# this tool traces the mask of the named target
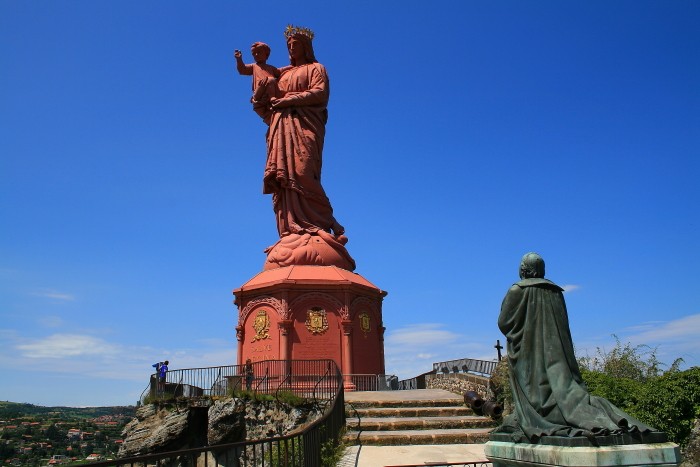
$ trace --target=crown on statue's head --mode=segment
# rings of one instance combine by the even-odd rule
[[[308,28],[300,27],[289,24],[285,31],[285,35],[287,39],[295,35],[300,34],[306,36],[310,40],[314,39],[314,34],[312,30]]]

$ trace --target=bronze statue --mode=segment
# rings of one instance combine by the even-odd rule
[[[537,253],[528,253],[522,259],[520,266],[520,280],[509,289],[503,301],[498,321],[499,328],[507,338],[507,351],[510,368],[510,381],[515,409],[495,432],[506,434],[509,441],[539,443],[544,437],[585,438],[594,446],[604,437],[609,438],[607,444],[619,444],[615,439],[623,443],[644,442],[652,434],[663,435],[630,416],[606,400],[589,394],[582,379],[575,355],[562,288],[545,278],[545,262]]]
[[[325,67],[316,60],[312,45],[313,33],[309,29],[289,26],[285,32],[291,66],[279,69],[279,77],[275,76],[275,68],[266,64],[265,60],[256,58],[257,65],[264,64],[258,82],[254,82],[253,108],[269,126],[267,133],[267,158],[263,181],[263,193],[272,195],[273,204],[280,240],[266,250],[268,254],[265,269],[298,264],[333,265],[354,271],[355,264],[345,248],[347,241],[343,228],[335,218],[331,204],[321,184],[322,156],[327,118],[327,105],[329,97],[329,80]],[[236,57],[241,72],[242,61],[237,52]]]

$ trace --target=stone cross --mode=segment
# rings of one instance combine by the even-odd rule
[[[502,358],[502,354],[501,351],[503,348],[500,343],[500,340],[497,339],[497,344],[493,347],[496,348],[498,357],[498,361],[500,362]]]

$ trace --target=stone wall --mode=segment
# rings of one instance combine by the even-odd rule
[[[452,392],[461,396],[467,391],[474,391],[484,398],[488,397],[489,378],[481,376],[465,373],[453,373],[443,374],[439,373],[437,374],[430,374],[426,375],[426,387],[429,389],[443,389]]]

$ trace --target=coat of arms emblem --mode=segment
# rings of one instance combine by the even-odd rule
[[[320,334],[326,331],[329,327],[327,318],[326,311],[320,308],[313,308],[307,311],[307,318],[305,323],[308,330],[313,334]]]
[[[370,332],[371,330],[371,319],[368,313],[364,312],[359,315],[360,328],[365,334]]]
[[[255,316],[253,324],[253,328],[256,333],[252,340],[254,342],[265,339],[270,339],[269,333],[270,323],[270,319],[265,310],[260,310]]]

